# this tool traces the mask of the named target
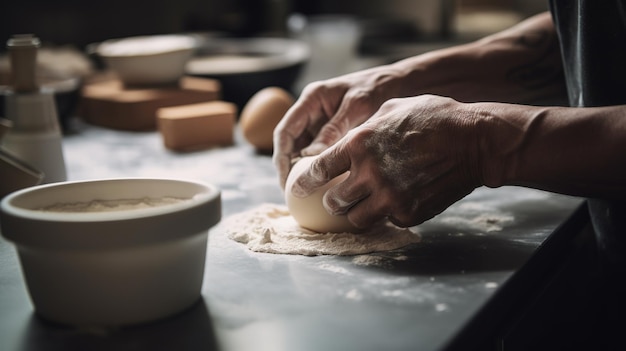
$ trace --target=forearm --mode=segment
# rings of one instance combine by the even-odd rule
[[[405,90],[404,97],[427,93],[451,97],[459,101],[467,102],[482,101],[493,101],[530,104],[565,103],[566,95],[557,36],[550,15],[546,13],[531,18],[510,29],[472,43],[436,51],[406,59],[393,64],[393,68],[402,73]]]
[[[476,104],[478,114],[482,114],[486,121],[485,133],[481,147],[483,176],[483,184],[495,187],[503,185],[520,185],[577,196],[618,199],[626,199],[626,106],[597,107],[599,108],[532,107],[502,104]]]

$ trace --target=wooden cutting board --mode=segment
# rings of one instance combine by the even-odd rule
[[[182,77],[176,85],[164,86],[126,87],[120,80],[109,77],[98,77],[85,84],[82,90],[78,115],[87,122],[91,124],[114,129],[133,131],[146,131],[155,130],[157,125],[157,118],[156,111],[160,108],[213,101],[221,98],[221,86],[218,80],[194,77]]]

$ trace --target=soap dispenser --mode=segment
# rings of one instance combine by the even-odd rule
[[[38,38],[32,35],[14,35],[7,43],[7,48],[10,55],[11,73],[11,87],[5,96],[5,118],[11,121],[12,127],[6,134],[2,140],[2,146],[10,153],[44,173],[43,183],[61,182],[67,179],[66,170],[62,147],[62,133],[58,121],[56,105],[53,92],[49,89],[39,87],[36,80],[36,63],[37,53],[40,42]]]

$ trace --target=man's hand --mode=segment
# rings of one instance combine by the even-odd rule
[[[323,151],[340,139],[351,129],[367,120],[380,106],[384,101],[399,94],[399,78],[402,72],[391,66],[382,66],[323,81],[312,83],[305,88],[301,96],[294,106],[289,110],[274,131],[274,151],[273,160],[279,174],[280,183],[283,188],[294,157],[316,155]]]
[[[297,196],[304,196],[336,176],[350,170],[350,176],[343,182],[330,189],[324,197],[324,205],[331,214],[347,214],[350,221],[358,227],[366,228],[385,217],[398,226],[406,227],[419,224],[433,217],[481,185],[480,135],[481,129],[477,128],[480,118],[470,106],[451,99],[429,95],[389,100],[365,123],[351,131],[337,143],[322,153],[306,172],[294,184],[293,193]]]

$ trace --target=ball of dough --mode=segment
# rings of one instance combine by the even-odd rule
[[[294,99],[292,95],[284,89],[277,87],[267,87],[259,91],[251,97],[242,110],[240,116],[240,126],[244,138],[258,150],[262,152],[270,152],[273,148],[273,132],[275,128],[287,111],[294,103]]]
[[[343,215],[336,216],[329,214],[323,206],[322,199],[327,190],[348,177],[349,173],[347,172],[333,179],[310,195],[304,198],[295,197],[291,190],[296,179],[299,175],[306,171],[315,157],[304,157],[293,166],[289,174],[285,187],[285,200],[290,213],[301,227],[317,232],[332,232],[336,233],[341,232],[358,232],[359,230],[347,220],[347,216]]]

